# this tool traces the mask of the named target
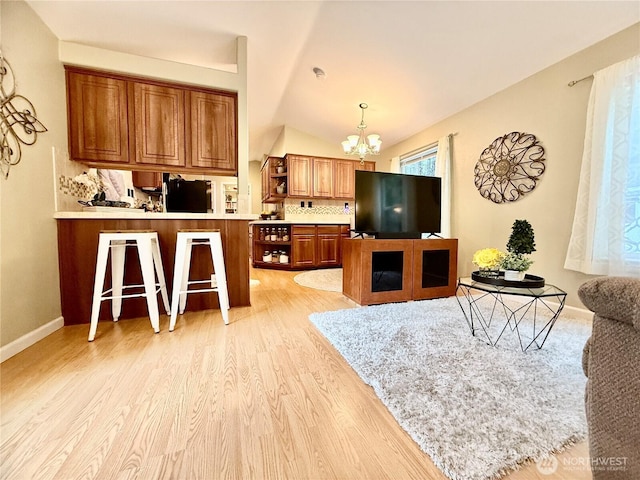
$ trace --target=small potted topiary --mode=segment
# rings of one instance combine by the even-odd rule
[[[507,253],[502,260],[500,265],[501,269],[505,270],[505,280],[523,280],[525,273],[534,261],[525,256],[535,251],[535,240],[533,228],[527,220],[515,220],[507,245]]]

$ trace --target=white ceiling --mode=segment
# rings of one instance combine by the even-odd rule
[[[234,69],[236,36],[248,36],[248,73],[250,160],[256,160],[269,151],[283,124],[336,144],[336,156],[344,136],[354,133],[360,120],[359,102],[369,103],[365,119],[370,133],[379,133],[387,147],[639,21],[640,1],[407,1],[143,1],[56,1],[26,0],[59,39],[121,52],[214,68]],[[319,65],[326,73],[325,80],[317,80],[311,69]]]

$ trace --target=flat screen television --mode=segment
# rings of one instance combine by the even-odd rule
[[[355,233],[371,235],[377,238],[421,238],[422,233],[431,234],[439,233],[441,229],[441,178],[434,177],[364,171],[356,171],[355,180]]]

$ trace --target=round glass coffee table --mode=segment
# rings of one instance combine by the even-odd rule
[[[472,335],[485,339],[489,345],[495,346],[509,332],[515,334],[523,352],[525,352],[531,347],[538,349],[542,348],[564,306],[567,293],[554,285],[548,284],[538,288],[505,286],[495,285],[474,280],[469,277],[459,278],[456,293],[456,298],[462,310]]]

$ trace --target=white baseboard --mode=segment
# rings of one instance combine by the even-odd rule
[[[594,314],[593,312],[583,308],[574,307],[565,305],[565,306],[561,315],[565,314],[569,317],[588,321],[592,321]]]
[[[8,344],[4,346],[0,347],[0,363],[8,359],[29,347],[64,326],[64,321],[63,317],[58,317],[52,321],[28,333]]]

